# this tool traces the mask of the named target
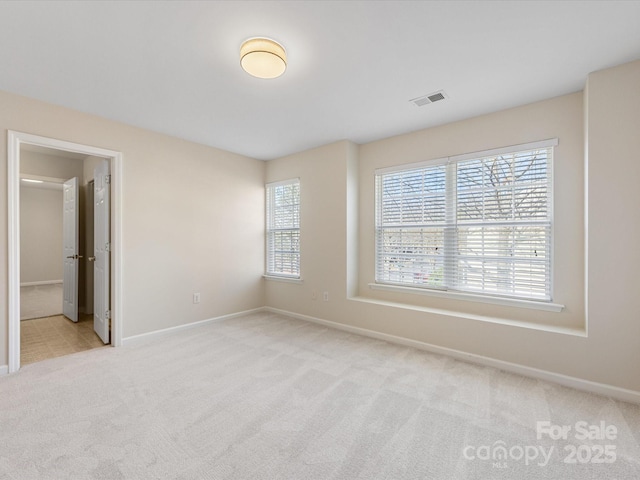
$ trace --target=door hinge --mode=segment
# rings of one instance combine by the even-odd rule
[[[111,184],[111,176],[110,174],[105,176],[105,180],[106,184]]]
[[[110,310],[106,310],[105,315],[105,319],[110,320],[111,318],[111,314]]]
[[[111,251],[110,249],[111,245],[110,247],[110,242],[107,242],[105,245],[105,250],[106,252],[110,252]]]

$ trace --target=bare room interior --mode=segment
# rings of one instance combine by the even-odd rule
[[[640,232],[640,1],[310,1],[78,2],[58,1],[0,2],[0,271],[0,479],[447,479],[640,479],[640,250],[636,247]]]
[[[55,149],[24,144],[20,152],[20,324],[20,360],[22,365],[103,346],[109,343],[109,337],[101,339],[93,329],[94,267],[94,170],[101,158]],[[70,216],[64,214],[65,182],[75,178],[77,183],[76,204],[77,212]],[[65,252],[65,232],[69,232],[74,245],[73,253]],[[77,270],[71,279],[64,267],[70,262]],[[69,298],[75,303],[69,311]]]

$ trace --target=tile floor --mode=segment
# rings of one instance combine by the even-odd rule
[[[73,322],[62,315],[48,317],[22,321],[20,325],[21,331],[21,365],[27,364],[104,346],[100,339],[93,330],[93,315],[80,315],[78,324]]]

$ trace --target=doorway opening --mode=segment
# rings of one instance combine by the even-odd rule
[[[94,245],[94,226],[99,227],[98,238],[101,245],[109,242],[109,213],[104,204],[105,188],[110,186],[104,179],[109,173],[108,159],[24,144],[20,148],[20,312],[21,365],[104,346],[110,342],[109,335],[108,313],[93,310],[94,302],[100,310],[108,310],[108,282],[109,269],[102,266],[108,259],[108,253],[100,257],[104,252],[96,252]],[[96,210],[106,218],[102,221],[94,222]],[[94,269],[99,269],[99,282],[94,284]],[[95,188],[99,189],[97,204],[93,201]]]
[[[63,237],[64,248],[59,251],[64,283],[63,309],[66,317],[86,328],[90,320],[97,325],[96,332],[103,342],[116,346],[121,345],[122,333],[121,294],[121,224],[121,204],[122,156],[120,152],[17,132],[10,131],[8,144],[9,246],[9,373],[17,371],[20,367],[20,350],[21,326],[20,321],[21,281],[22,273],[27,281],[38,267],[38,257],[23,265],[23,273],[20,266],[21,240],[21,176],[44,183],[54,177],[46,173],[56,172],[53,162],[40,163],[40,172],[33,170],[35,163],[28,158],[31,152],[52,153],[72,159],[81,160],[83,174],[72,176],[77,179],[62,185],[65,209],[63,216],[68,217],[64,228]],[[88,220],[94,218],[86,213],[95,209],[98,213],[96,231],[102,240],[92,246],[93,234],[90,239],[88,233],[92,229]],[[47,276],[60,276],[60,272],[38,274],[47,283]],[[79,244],[81,226],[79,220],[81,216],[87,221],[82,223],[82,249]],[[85,208],[80,212],[80,196],[84,197]],[[101,289],[106,293],[101,295],[88,293],[87,289],[96,292]],[[92,309],[96,319],[88,319],[88,314]],[[98,273],[95,278],[87,278],[94,270]],[[78,176],[81,180],[83,190],[78,189]],[[57,177],[72,177],[67,173]],[[90,198],[96,192],[96,198]],[[96,288],[91,288],[91,281]],[[89,187],[91,179],[94,183]]]

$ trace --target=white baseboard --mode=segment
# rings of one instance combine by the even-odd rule
[[[614,398],[623,401],[640,404],[640,392],[621,388],[605,384],[590,381],[530,367],[465,352],[379,332],[363,328],[351,326],[310,316],[265,306],[263,310],[318,324],[356,334],[365,336],[419,349],[433,353],[445,355],[461,360],[495,368],[529,377],[543,380],[584,391]]]
[[[8,374],[8,365],[0,365],[0,376]]]
[[[221,316],[207,319],[186,324],[167,328],[133,336],[127,337],[122,339],[122,345],[125,346],[139,345],[158,338],[201,326],[211,323],[246,315],[253,313],[264,311],[263,307],[253,309]]]
[[[47,281],[27,282],[21,283],[20,285],[21,287],[26,286],[35,286],[44,285],[59,284],[63,284],[63,280],[49,280]]]

